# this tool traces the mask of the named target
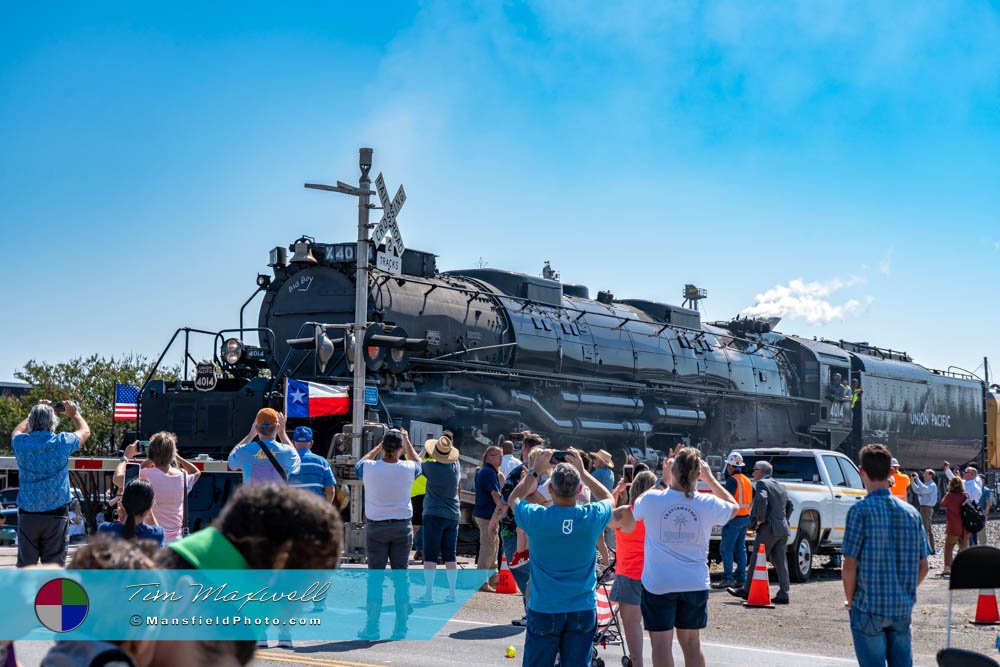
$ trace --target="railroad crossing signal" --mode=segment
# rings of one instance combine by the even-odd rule
[[[376,190],[382,204],[383,214],[381,219],[373,231],[371,238],[376,245],[385,238],[386,251],[392,253],[401,258],[405,248],[397,223],[396,218],[406,199],[405,189],[400,185],[394,199],[390,201],[385,183],[382,175],[380,172],[375,180]]]

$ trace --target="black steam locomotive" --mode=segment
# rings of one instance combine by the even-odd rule
[[[258,275],[259,291],[263,291],[255,346],[247,343],[248,329],[228,340],[219,333],[216,362],[225,372],[210,391],[197,391],[194,382],[149,382],[142,396],[142,435],[165,429],[177,432],[186,454],[223,455],[244,433],[255,411],[263,405],[282,406],[284,377],[350,387],[353,343],[363,345],[368,384],[378,388],[378,404],[371,409],[377,421],[454,431],[464,455],[477,459],[483,447],[507,433],[527,428],[548,436],[556,447],[606,448],[618,455],[626,448],[663,451],[679,442],[695,444],[711,455],[756,445],[840,449],[851,455],[866,442],[885,442],[907,468],[983,459],[986,387],[974,377],[924,369],[905,354],[860,343],[811,340],[772,331],[772,322],[746,318],[706,324],[697,309],[638,299],[619,299],[604,290],[592,299],[586,286],[559,282],[549,269],[540,277],[484,268],[439,273],[433,254],[406,249],[399,277],[373,270],[368,291],[368,332],[361,342],[334,327],[317,329],[316,324],[345,325],[355,320],[355,243],[323,244],[304,237],[291,246],[272,249],[269,264],[274,276]],[[329,453],[349,416],[313,419],[318,451]],[[857,401],[834,378],[839,374],[845,384],[856,378],[864,392]]]

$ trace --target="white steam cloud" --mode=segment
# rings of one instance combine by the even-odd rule
[[[810,324],[824,324],[860,314],[874,299],[869,296],[863,301],[852,298],[838,304],[832,303],[827,297],[860,281],[856,279],[844,281],[838,279],[822,282],[806,282],[801,279],[793,279],[786,285],[779,285],[755,297],[754,305],[743,310],[742,315],[764,318],[777,318],[790,317],[794,319],[804,319]]]

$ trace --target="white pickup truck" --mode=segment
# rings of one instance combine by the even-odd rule
[[[808,581],[812,571],[813,556],[818,554],[837,555],[841,553],[847,514],[850,507],[867,495],[856,466],[848,457],[838,452],[828,450],[783,448],[734,449],[742,455],[748,475],[757,461],[765,460],[771,463],[775,480],[785,487],[794,507],[789,523],[790,527],[788,566],[791,579],[797,582]],[[718,554],[718,541],[722,527],[715,527],[712,540],[713,553]],[[747,539],[752,543],[752,533]]]

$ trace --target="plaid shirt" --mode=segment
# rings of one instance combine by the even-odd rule
[[[858,560],[857,585],[852,603],[853,608],[860,612],[891,619],[909,619],[916,600],[919,564],[930,552],[919,514],[916,509],[892,496],[888,489],[880,489],[872,492],[863,500],[852,507],[848,512],[843,546],[844,555]]]

